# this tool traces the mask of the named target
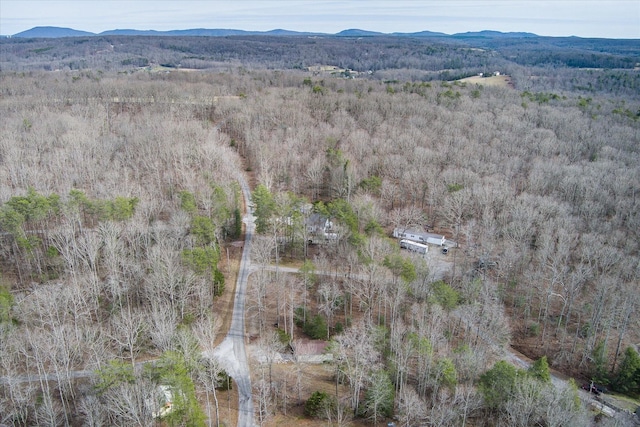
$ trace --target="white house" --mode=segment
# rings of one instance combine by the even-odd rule
[[[336,241],[338,238],[338,234],[333,229],[333,223],[328,218],[317,213],[312,213],[306,221],[306,230],[309,235],[308,239],[309,243],[326,243],[330,241]]]
[[[307,232],[313,234],[322,234],[331,232],[331,229],[333,225],[331,221],[330,222],[328,218],[317,213],[312,213],[306,221]]]
[[[423,244],[431,244],[439,246],[443,246],[445,244],[446,240],[445,236],[437,234],[418,231],[407,229],[395,228],[393,232],[393,237],[401,239],[409,240]]]

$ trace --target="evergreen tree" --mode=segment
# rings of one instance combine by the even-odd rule
[[[305,403],[304,410],[305,415],[316,418],[325,418],[326,416],[327,410],[329,410],[336,405],[335,399],[331,396],[325,392],[319,391],[315,391]]]
[[[599,341],[592,352],[591,377],[593,381],[598,383],[605,384],[609,384],[609,375],[607,369],[607,362],[606,347],[604,341]]]
[[[480,376],[479,383],[479,389],[484,398],[485,404],[492,409],[498,409],[504,406],[507,401],[509,401],[512,396],[518,373],[515,367],[503,360],[497,362],[492,368]]]
[[[537,379],[545,383],[551,382],[551,377],[549,367],[546,356],[543,356],[537,360],[529,367],[528,372],[532,377]]]
[[[0,323],[9,322],[11,319],[11,314],[12,308],[14,304],[14,298],[9,289],[5,285],[0,284]]]
[[[624,354],[624,357],[621,363],[614,379],[614,386],[616,390],[626,394],[635,395],[640,394],[640,357],[636,351],[631,347],[627,347]]]
[[[254,213],[256,217],[256,231],[259,233],[264,233],[268,231],[268,228],[271,217],[275,211],[276,207],[275,199],[267,187],[261,184],[259,184],[252,193],[251,198],[254,205]]]

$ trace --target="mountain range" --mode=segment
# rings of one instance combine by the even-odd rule
[[[11,36],[17,38],[52,38],[114,35],[133,36],[137,35],[146,36],[202,36],[217,37],[251,35],[290,36],[329,36],[362,37],[385,35],[390,36],[419,37],[503,37],[507,38],[538,37],[535,33],[513,32],[505,33],[497,31],[488,31],[457,33],[451,35],[439,32],[424,31],[409,33],[385,33],[356,29],[348,29],[334,34],[311,32],[300,32],[281,29],[276,29],[268,31],[249,31],[234,29],[207,29],[203,28],[180,30],[159,31],[153,30],[119,29],[110,30],[99,33],[95,33],[67,28],[51,26],[38,26]]]

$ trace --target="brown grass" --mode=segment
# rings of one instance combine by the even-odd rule
[[[466,78],[459,80],[461,82],[478,84],[487,86],[508,87],[513,87],[510,77],[505,75],[501,75],[499,76],[494,76],[486,77],[474,76]]]

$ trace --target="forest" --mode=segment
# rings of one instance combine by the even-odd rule
[[[531,48],[532,40],[483,40],[483,47],[471,47],[464,41],[400,38],[162,38],[106,37],[0,41],[0,425],[234,425],[227,374],[216,360],[206,357],[226,332],[247,208],[238,182],[249,181],[257,234],[250,253],[253,265],[246,316],[256,423],[266,426],[303,419],[311,425],[498,426],[629,426],[640,394],[640,201],[640,71],[634,69],[640,58],[631,42],[542,40],[554,49]],[[431,230],[456,243],[442,259],[450,267],[438,274],[434,259],[400,249],[393,228]],[[290,355],[303,340],[328,341],[328,361],[314,368],[297,362],[276,363],[276,355]],[[580,384],[595,382],[630,404],[611,417],[596,409]],[[323,244],[309,243],[307,223],[313,213],[332,221],[331,240]],[[458,79],[497,71],[508,76],[509,85],[473,84]],[[157,415],[168,384],[177,410]],[[350,73],[310,72],[314,65],[333,65]],[[514,365],[514,353],[533,361],[527,366]],[[327,381],[311,381],[309,375],[320,371]]]

